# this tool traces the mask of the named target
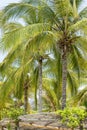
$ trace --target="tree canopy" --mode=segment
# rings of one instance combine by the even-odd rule
[[[0,64],[0,74],[3,79],[3,84],[0,89],[1,89],[0,94],[2,99],[7,99],[8,96],[9,101],[15,98],[23,103],[26,111],[29,104],[29,108],[30,110],[30,103],[32,108],[34,110],[38,108],[39,112],[46,111],[53,111],[61,108],[64,109],[68,104],[71,98],[79,99],[77,104],[84,105],[84,103],[79,104],[79,100],[84,101],[81,99],[86,97],[79,94],[80,83],[83,82],[86,88],[87,60],[87,48],[86,44],[87,40],[87,8],[85,8],[79,12],[78,8],[82,2],[82,0],[41,0],[35,1],[37,0],[24,0],[18,3],[14,3],[10,4],[3,9],[0,13],[0,25],[2,32],[2,36],[0,44],[1,44],[1,48],[8,52],[8,53],[4,60]],[[80,93],[84,95],[85,94],[84,90]],[[31,103],[28,102],[29,98]],[[22,19],[22,23],[19,21]]]

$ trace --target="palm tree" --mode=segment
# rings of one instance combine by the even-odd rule
[[[49,86],[51,86],[51,87],[55,93],[57,98],[57,108],[61,108],[61,98],[62,92],[61,94],[62,89],[61,91],[62,87],[62,65],[60,55],[57,50],[56,47],[54,47],[53,52],[54,57],[49,59],[46,64],[45,67],[46,68],[44,73],[45,77],[48,81],[49,82]],[[67,76],[67,91],[66,89],[67,93],[67,98],[71,98],[70,97],[75,95],[77,92],[78,87],[79,85],[77,72],[73,72],[72,69],[72,62],[74,59],[69,58],[72,59],[68,61],[68,65]],[[82,61],[84,60],[82,57]],[[82,54],[78,55],[81,56],[81,55]]]
[[[8,60],[8,58],[11,59],[12,57],[15,58],[17,58],[17,54],[15,57],[14,56],[17,51],[14,50],[17,49],[15,50],[19,49],[19,46],[21,46],[23,39],[22,39],[24,34],[25,35],[28,33],[28,32],[30,28],[32,29],[31,30],[35,29],[35,26],[33,26],[36,24],[35,21],[33,21],[32,17],[29,19],[26,18],[26,14],[24,18],[24,19],[27,25],[28,27],[29,25],[29,29],[27,31],[27,28],[20,25],[19,26],[15,26],[19,24],[15,23],[17,24],[12,23],[8,24],[8,22],[4,27],[4,31],[7,32],[6,35],[5,34],[3,40],[5,44],[9,44],[9,42],[12,47],[14,45],[11,45],[11,39],[9,38],[15,39],[14,43],[16,47],[15,49],[14,46],[7,57]],[[23,47],[25,47],[24,50],[25,51],[24,54],[26,58],[29,54],[28,54],[30,48],[32,48],[32,46],[31,46],[33,42],[37,41],[38,44],[38,40],[39,38],[40,42],[39,40],[40,43],[41,41],[40,39],[42,38],[44,43],[45,39],[45,34],[44,32],[42,33],[43,27],[45,31],[45,29],[46,25],[43,25],[43,23],[38,24],[40,23],[37,24],[41,26],[38,26],[42,29],[40,31],[40,29],[36,27],[36,31],[35,33],[35,30],[33,34],[35,35],[33,39],[33,37],[31,38],[32,35],[28,37],[25,36],[24,38],[24,41],[26,41],[26,45]],[[39,75],[40,73],[39,80],[39,87],[40,85],[39,90],[40,90],[39,93],[40,97],[39,95],[39,101],[40,99],[39,104],[39,111],[42,111],[42,109],[41,106],[42,108],[41,101],[42,103],[41,99],[41,95],[42,91],[41,93],[42,89],[41,91],[42,85],[41,86],[42,82],[42,73],[41,75],[42,71],[41,73],[42,69],[41,60],[40,60],[42,56],[40,56],[39,60],[38,58],[39,68]],[[2,66],[6,67],[8,65],[4,62],[3,62]],[[33,8],[31,9],[35,8],[32,6],[27,4],[27,6],[29,6]],[[46,38],[49,37],[47,38],[51,37],[51,35],[47,35],[49,36],[46,36]],[[23,31],[25,32],[21,35],[20,36],[21,32],[22,31],[23,33]],[[9,59],[7,62],[10,63]],[[18,41],[19,43],[20,41],[20,45],[17,45],[19,44]],[[37,17],[36,15],[34,19]],[[38,34],[41,32],[42,34]],[[12,34],[12,36],[10,35],[8,34]],[[31,44],[30,46],[27,44]],[[35,51],[34,47],[33,50]],[[31,23],[28,22],[32,21],[31,22]],[[49,28],[49,27],[47,24],[48,28]],[[33,28],[32,28],[30,27],[34,27]],[[38,50],[36,47],[35,48]],[[32,23],[33,25],[31,25]],[[22,29],[21,31],[21,27]],[[17,44],[15,43],[18,43],[18,44]],[[13,50],[13,54],[12,52]],[[26,51],[27,53],[25,53]],[[10,58],[9,56],[10,54]],[[4,65],[6,64],[6,66]],[[19,41],[18,40],[19,38]],[[31,50],[32,52],[32,49]],[[19,56],[20,58],[20,55]]]
[[[86,16],[84,12],[86,12],[86,9],[83,10],[79,15],[76,9],[76,5],[75,0],[73,2],[73,7],[71,4],[69,0],[63,1],[65,0],[56,1],[58,0],[54,0],[51,2],[43,2],[39,1],[35,3],[37,4],[29,4],[33,2],[29,1],[25,1],[20,3],[8,5],[4,10],[4,16],[3,18],[4,22],[14,17],[19,18],[23,18],[25,19],[28,15],[29,17],[29,19],[27,19],[28,23],[29,23],[31,19],[34,20],[34,16],[39,16],[39,18],[37,17],[36,18],[35,24],[31,24],[34,22],[32,22],[24,27],[17,30],[15,31],[14,29],[13,31],[15,35],[11,32],[9,36],[9,33],[6,34],[4,39],[2,40],[6,40],[3,42],[10,44],[12,40],[11,39],[11,38],[14,39],[13,44],[18,43],[17,41],[19,41],[19,43],[22,43],[22,41],[27,41],[25,45],[25,49],[28,53],[29,51],[33,50],[33,52],[38,50],[38,48],[42,48],[44,45],[45,41],[47,44],[45,44],[47,47],[48,48],[52,48],[53,44],[57,44],[55,45],[56,47],[59,54],[60,52],[60,56],[62,67],[62,109],[64,109],[66,105],[66,92],[67,72],[67,67],[68,57],[70,56],[73,60],[72,59],[73,64],[72,69],[74,68],[74,72],[75,71],[79,74],[80,69],[78,63],[79,63],[77,59],[78,59],[78,55],[77,50],[81,50],[80,52],[80,54],[82,50],[86,50],[85,49],[83,44],[83,41],[86,41],[85,34],[87,30],[86,30],[85,26],[87,22],[87,18],[83,18]],[[69,55],[70,51],[72,53]],[[68,7],[68,8],[65,7],[69,6]],[[17,39],[14,38],[16,37]],[[20,37],[19,35],[20,33]]]
[[[28,60],[27,62],[27,57],[25,60],[25,56],[23,52],[23,47],[22,45],[20,49],[20,45],[19,45],[15,47],[18,47],[16,48],[12,48],[10,52],[7,55],[4,60],[1,64],[0,67],[1,73],[2,73],[4,78],[5,78],[4,84],[3,85],[5,86],[2,86],[1,92],[3,96],[2,96],[5,100],[9,95],[9,94],[13,95],[19,100],[21,100],[21,98],[24,98],[24,104],[25,114],[31,110],[29,109],[28,111],[28,104],[29,104],[28,100],[28,96],[29,90],[27,89],[30,89],[30,84],[31,80],[29,76],[28,75],[29,71],[29,67],[32,67],[30,66],[29,65],[32,60],[32,58],[28,59]],[[15,90],[14,91],[14,92],[11,91]],[[31,64],[32,66],[32,63]]]
[[[21,45],[18,45],[19,44],[19,43],[16,45],[16,47],[17,48],[12,47],[15,48],[11,50],[7,57],[6,57],[5,61],[6,61],[6,60],[7,58],[7,60],[12,58],[10,57],[17,58],[19,57],[16,55],[15,54],[15,51],[16,53],[18,48],[19,50],[19,47],[17,47]],[[17,24],[12,23],[10,24],[9,24],[5,26],[7,28],[5,29],[4,27],[4,32],[5,30],[9,30],[12,31],[10,30],[14,31],[14,28],[18,30],[18,28],[20,33],[20,28],[19,30],[20,26],[16,26]],[[24,88],[25,92],[25,96],[26,94],[25,99],[25,112],[27,108],[27,90],[28,86],[25,84],[27,84],[25,79],[24,83],[25,81],[24,86],[25,90]],[[42,110],[41,106],[42,108],[41,101],[41,95],[42,94],[39,94],[40,96],[39,95],[40,99],[39,97],[40,103],[39,104],[40,110],[38,111],[42,111]],[[39,80],[40,92],[41,93],[41,86],[43,86],[41,84],[42,80],[41,82],[42,78],[38,78],[41,80]],[[4,61],[1,66],[4,66],[4,67],[8,68],[6,67],[7,66],[8,62],[7,64],[8,61],[6,63],[6,66],[5,65],[5,63]],[[18,35],[15,35],[15,37],[13,33],[13,37],[18,38],[16,36]],[[41,71],[39,71],[41,75],[41,73],[42,69],[38,69]],[[22,79],[21,78],[21,77],[19,79],[19,81],[24,80]],[[23,86],[22,81],[21,84],[20,83],[20,82],[18,83],[21,85]],[[3,38],[6,39],[7,39],[8,36],[7,36],[5,37]],[[29,42],[29,39],[27,39],[28,41],[26,41],[26,43],[27,45],[27,42]],[[26,45],[25,47],[26,48],[23,50],[27,51],[25,49],[27,49]],[[24,28],[25,27],[21,26],[24,31],[23,27]],[[23,78],[23,76],[24,75],[19,75],[22,76],[22,77]],[[10,59],[9,61],[9,65],[10,63]],[[30,21],[25,22],[27,23]],[[13,59],[11,62],[12,64]],[[20,40],[22,39],[20,38],[19,38]],[[9,42],[8,39],[7,41]],[[16,39],[15,42],[16,44]],[[40,64],[40,59],[39,62]],[[27,20],[26,18],[25,20]],[[30,26],[29,28],[31,28]],[[11,46],[13,46],[12,44]],[[16,49],[16,51],[14,50]],[[18,56],[20,57],[20,55]],[[39,68],[41,68],[40,66]],[[22,72],[21,74],[23,74]],[[31,21],[32,23],[32,20]],[[35,27],[34,28],[35,30]],[[25,41],[25,38],[24,39]],[[26,58],[26,55],[25,56]]]
[[[71,5],[69,0],[63,1],[64,0],[58,1],[54,0],[53,3],[49,3],[54,5],[54,8],[52,8],[51,10],[50,6],[45,6],[41,9],[41,13],[44,17],[45,19],[49,17],[54,18],[53,21],[54,19],[54,24],[52,26],[54,32],[54,30],[56,31],[58,36],[59,36],[57,40],[57,48],[61,55],[62,69],[62,109],[64,109],[66,105],[66,89],[67,73],[67,60],[69,59],[67,59],[70,52],[70,50],[72,50],[71,55],[73,51],[73,54],[74,52],[73,58],[77,60],[77,55],[76,57],[77,53],[76,55],[77,48],[81,48],[82,42],[80,46],[77,46],[80,44],[74,44],[79,42],[80,38],[84,39],[85,35],[83,38],[82,36],[83,32],[85,33],[86,29],[85,31],[84,25],[85,26],[87,22],[87,20],[86,18],[80,19],[82,17],[78,18],[79,14],[77,16],[76,13],[77,13],[75,0],[73,2],[73,6]],[[75,66],[77,67],[78,74],[80,69],[79,66]],[[74,60],[75,64],[79,65],[77,63],[79,62],[75,61]],[[45,13],[47,8],[48,11],[49,9],[48,13]],[[67,10],[67,4],[69,8]],[[80,31],[80,34],[76,33]],[[53,14],[53,9],[54,9],[54,13]],[[81,11],[80,14],[81,16]],[[50,11],[50,15],[49,13]],[[83,27],[82,25],[83,23]]]

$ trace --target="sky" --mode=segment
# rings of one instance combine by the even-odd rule
[[[9,4],[10,3],[19,2],[19,0],[0,0],[0,10],[4,8],[3,7]],[[2,62],[2,61],[6,55],[8,53],[2,52],[0,50],[0,62]]]
[[[0,0],[0,10],[4,8],[4,6],[8,5],[10,3],[19,2],[21,0]],[[83,0],[82,7],[81,5],[80,10],[85,7],[87,6],[87,0]],[[0,53],[0,63],[6,55],[5,53],[1,52]]]
[[[0,9],[2,9],[2,8],[10,3],[19,2],[19,0],[0,0]]]

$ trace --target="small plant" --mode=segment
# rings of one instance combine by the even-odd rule
[[[1,116],[0,114],[1,118],[1,119],[6,118],[10,119],[8,120],[13,120],[15,124],[15,130],[17,130],[17,129],[19,126],[19,122],[18,118],[19,116],[24,114],[24,110],[19,108],[3,108],[0,112]],[[12,130],[11,126],[11,122],[9,122],[7,126],[8,130]]]
[[[17,120],[18,116],[22,115],[24,113],[23,109],[17,108],[7,108],[9,109],[5,108],[1,111],[1,118],[7,118],[15,120]]]
[[[77,127],[82,125],[82,121],[87,117],[87,114],[85,110],[80,108],[65,108],[64,110],[60,110],[57,112],[62,118],[62,123],[69,127],[73,129]]]

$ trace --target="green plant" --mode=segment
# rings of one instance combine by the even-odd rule
[[[12,108],[6,109],[8,108],[2,108],[4,109],[0,112],[1,114],[1,120],[3,118],[7,118],[15,120],[17,120],[18,116],[22,115],[24,113],[23,109],[17,108]]]
[[[19,116],[24,114],[24,110],[20,108],[14,108],[16,107],[12,108],[14,107],[10,108],[3,108],[0,112],[0,117],[1,119],[6,118],[8,118],[10,120],[8,121],[13,120],[15,124],[15,130],[17,130],[17,129],[19,126],[19,122],[18,118]],[[10,130],[12,129],[11,123],[10,121],[7,125],[7,129]]]
[[[62,123],[71,128],[74,128],[82,125],[82,121],[87,117],[87,113],[84,109],[76,107],[77,108],[74,107],[72,108],[66,108],[63,110],[58,110],[57,114],[58,113],[61,117],[62,119]]]

